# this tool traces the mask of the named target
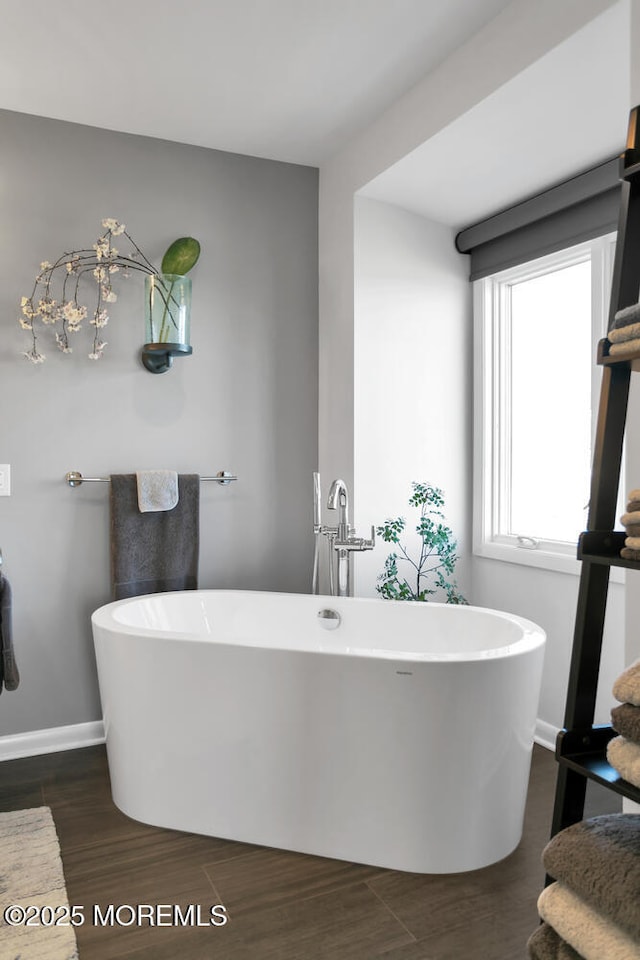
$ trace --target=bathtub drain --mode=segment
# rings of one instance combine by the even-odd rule
[[[325,608],[319,611],[317,615],[321,627],[327,630],[333,630],[340,626],[341,618],[338,612],[330,609]]]

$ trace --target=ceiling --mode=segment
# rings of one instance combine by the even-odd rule
[[[106,4],[75,0],[2,0],[2,29],[0,33],[0,108],[267,158],[318,166],[508,4],[508,0],[207,0],[110,0]]]
[[[619,154],[624,148],[628,118],[630,81],[629,7],[626,0],[621,0],[476,106],[367,185],[360,193],[397,205],[458,229],[479,221],[527,197]]]
[[[3,29],[0,33],[0,108],[277,160],[319,166],[509,4],[506,0],[184,0],[178,5],[162,0],[112,0],[106,5],[77,0],[2,0]],[[367,186],[363,192],[460,228],[546,186],[619,152],[625,135],[629,85],[628,0],[620,0],[608,11]]]

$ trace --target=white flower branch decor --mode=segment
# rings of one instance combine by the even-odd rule
[[[113,287],[113,276],[120,271],[125,278],[133,271],[156,276],[159,272],[143,253],[127,231],[125,225],[112,218],[102,220],[104,232],[90,248],[85,248],[62,254],[54,263],[42,261],[30,296],[21,297],[20,326],[31,333],[31,348],[23,353],[33,364],[41,364],[47,358],[38,348],[36,321],[54,329],[56,346],[65,354],[71,353],[70,336],[79,332],[89,315],[89,325],[94,328],[90,359],[99,360],[107,344],[102,338],[102,331],[109,321],[108,307],[118,299]],[[184,274],[196,263],[200,252],[200,244],[192,238],[180,238],[170,246],[162,259],[162,273]],[[83,277],[91,279],[95,282],[95,304],[91,313],[79,300],[80,284]],[[124,255],[114,244],[113,238],[123,236],[131,245],[130,251]]]

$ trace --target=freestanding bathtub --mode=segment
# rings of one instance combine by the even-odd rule
[[[254,592],[206,590],[151,595],[113,602],[97,610],[92,617],[113,799],[125,815],[153,825],[395,869],[426,873],[449,873],[481,868],[507,856],[520,841],[541,677],[545,634],[535,623],[510,615],[478,607]]]

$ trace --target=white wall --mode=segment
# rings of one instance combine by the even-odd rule
[[[367,535],[371,524],[379,525],[388,517],[403,516],[414,526],[418,512],[408,506],[412,480],[430,482],[445,492],[445,516],[456,537],[463,560],[457,565],[455,577],[464,595],[470,592],[469,570],[464,558],[469,551],[471,480],[470,444],[471,364],[472,340],[467,258],[455,251],[453,229],[385,203],[357,196],[355,203],[355,318],[354,322],[355,460],[354,491],[358,534]],[[391,547],[380,540],[372,552],[354,555],[356,594],[375,596],[375,583]],[[415,534],[402,539],[407,542],[419,540]]]
[[[352,486],[354,475],[354,293],[353,270],[354,242],[353,198],[360,188],[486,97],[611,5],[615,0],[516,0],[348,144],[320,169],[319,234],[320,383],[319,406],[319,464],[324,477],[342,476]]]
[[[356,196],[354,273],[355,309],[354,329],[355,517],[359,535],[367,535],[371,523],[379,524],[388,516],[415,516],[407,504],[410,480],[428,480],[445,489],[447,519],[458,538],[460,556],[456,576],[463,592],[473,603],[522,615],[539,623],[548,634],[540,708],[540,733],[553,740],[553,731],[562,725],[579,579],[577,575],[471,556],[471,443],[472,323],[467,258],[456,253],[451,229],[388,204]],[[608,722],[611,705],[611,688],[624,663],[624,586],[618,582],[610,584],[596,722]],[[389,547],[380,540],[373,552],[354,555],[355,593],[372,596]]]
[[[553,732],[562,726],[575,619],[579,580],[577,575],[544,570],[529,566],[478,557],[473,557],[473,600],[485,606],[521,615],[538,623],[547,633],[543,678],[539,710],[540,732],[553,741]],[[624,650],[624,586],[620,583],[612,583],[608,599],[603,648],[596,707],[596,723],[609,723],[612,704],[611,687],[622,669]]]
[[[362,534],[373,519],[366,511],[366,472],[372,472],[373,460],[364,460],[364,449],[373,450],[369,425],[361,436],[365,418],[358,393],[363,387],[363,360],[367,357],[359,337],[361,299],[354,280],[354,259],[361,255],[354,213],[354,195],[369,181],[462,115],[611,5],[613,0],[546,0],[533,4],[528,0],[517,0],[363,132],[321,169],[319,218],[320,328],[319,463],[325,482],[341,475],[356,493],[354,514]],[[463,565],[472,564],[471,600],[512,610],[542,621],[550,635],[550,652],[540,717],[549,725],[561,725],[573,628],[577,579],[567,575],[521,570],[494,561],[472,562],[468,550]],[[356,557],[360,581],[370,590],[377,559]],[[460,468],[470,461],[471,404],[469,400],[467,425],[461,429],[469,445],[466,453],[457,453],[449,460],[447,469],[457,461]],[[620,638],[620,607],[610,609],[608,630]],[[391,447],[387,438],[379,444],[379,463],[384,463]],[[614,650],[603,677],[616,671],[620,655]],[[371,511],[385,498],[382,490],[372,495]],[[460,478],[457,490],[463,490],[465,480]],[[365,208],[357,204],[358,217]]]

